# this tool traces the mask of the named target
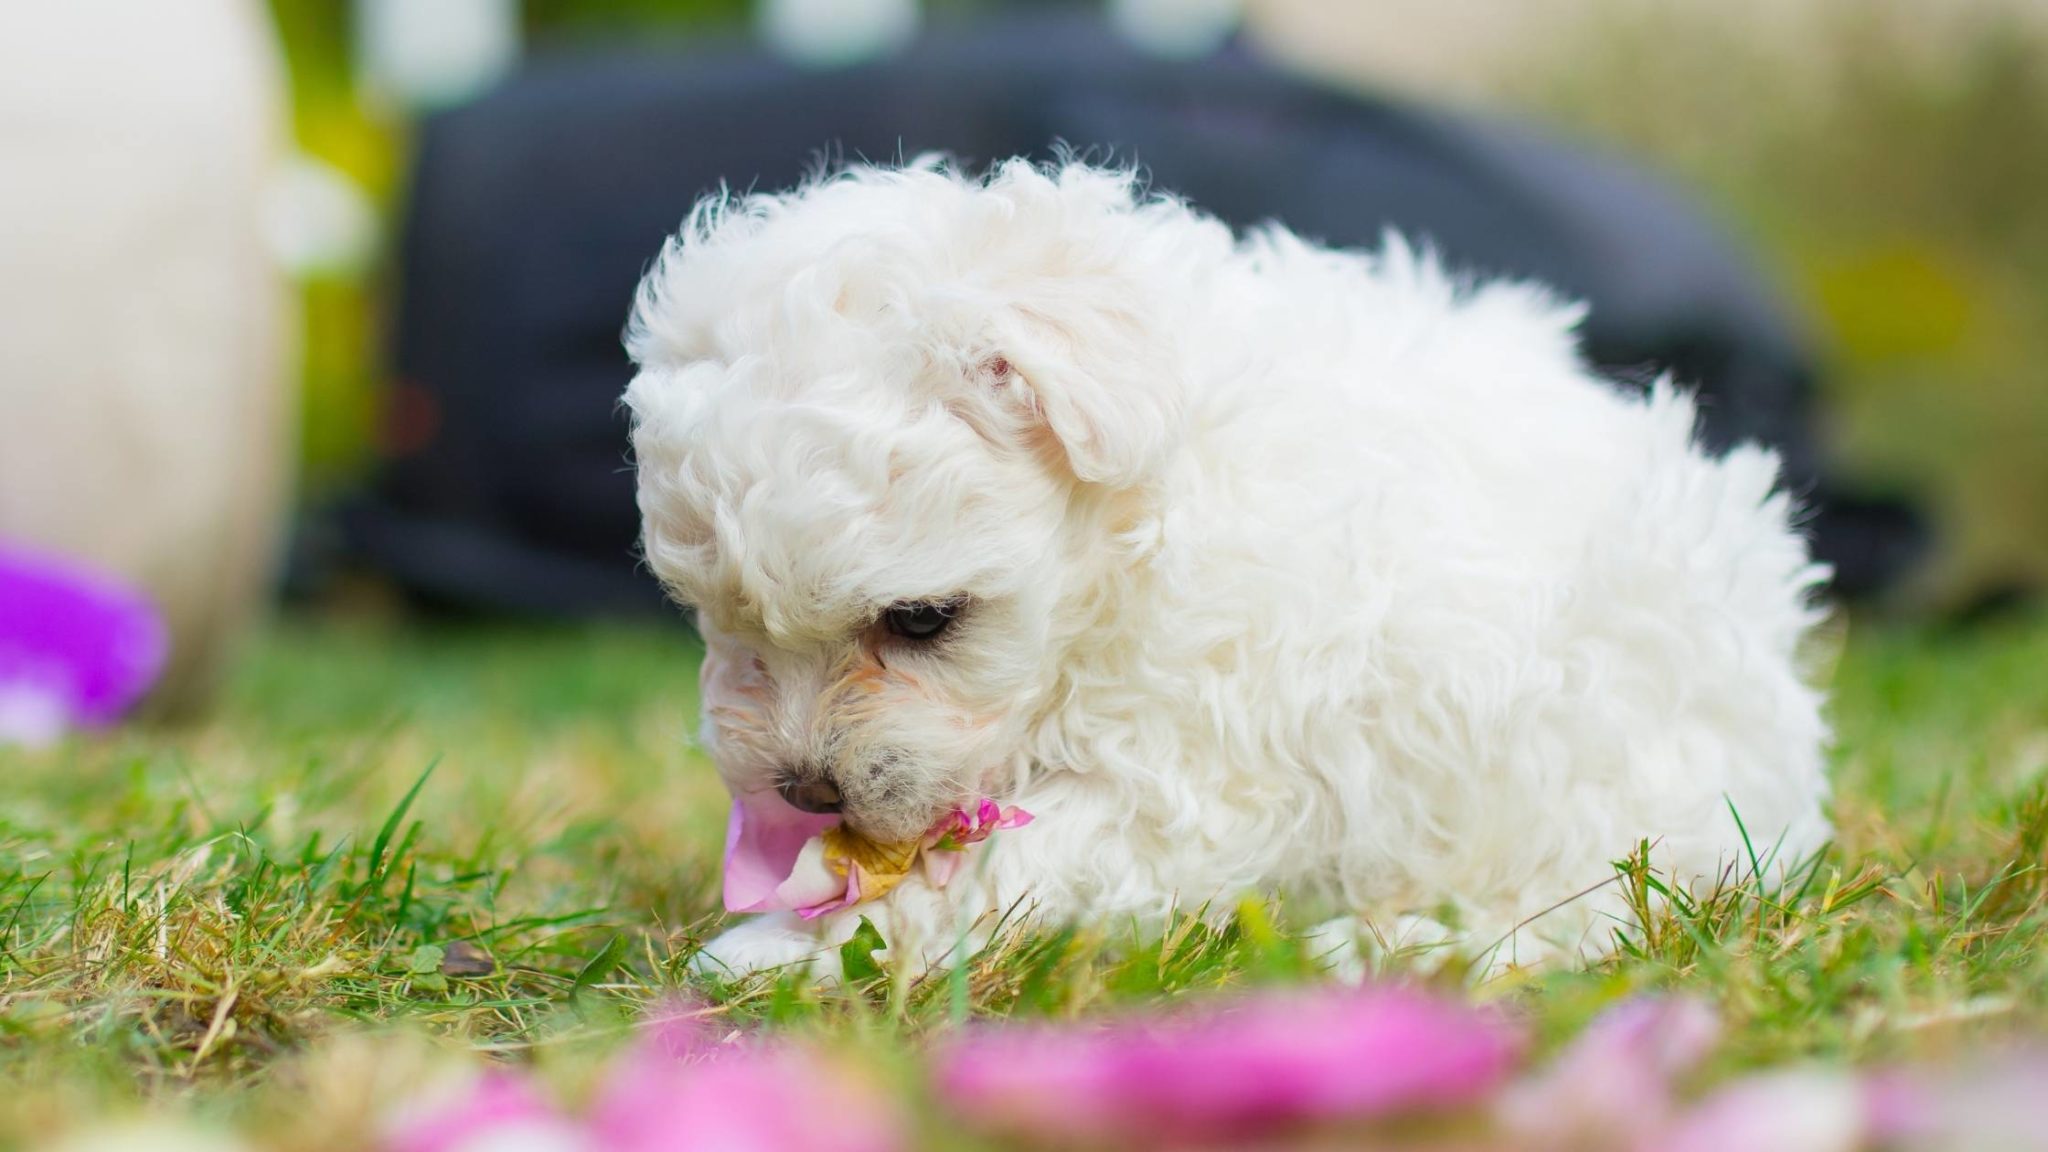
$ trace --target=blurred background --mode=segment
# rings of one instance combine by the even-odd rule
[[[631,373],[617,341],[637,274],[698,196],[717,187],[782,187],[829,160],[950,150],[970,166],[1059,148],[1144,167],[1157,184],[1241,225],[1273,217],[1332,244],[1369,245],[1389,226],[1434,243],[1461,269],[1539,277],[1593,301],[1589,353],[1624,384],[1670,369],[1704,392],[1708,438],[1777,443],[1846,599],[1863,611],[1976,622],[2032,595],[2048,565],[2048,3],[2041,0],[1130,0],[1071,4],[918,0],[70,0],[0,13],[0,544],[128,583],[164,614],[171,635],[163,707],[203,704],[238,636],[281,595],[300,610],[418,617],[678,620],[632,557],[635,516],[617,397]]]

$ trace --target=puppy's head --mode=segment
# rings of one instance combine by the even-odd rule
[[[680,601],[695,607],[706,644],[704,738],[728,784],[745,793],[777,788],[800,808],[842,811],[855,829],[880,840],[910,839],[956,802],[999,789],[1025,767],[1032,720],[1050,704],[1065,653],[1107,624],[1134,514],[1182,434],[1174,301],[1191,291],[1192,262],[1229,244],[1228,233],[1172,203],[1135,201],[1128,177],[1075,166],[1053,172],[1013,163],[978,181],[923,163],[904,170],[855,169],[790,193],[701,205],[642,286],[627,340],[641,371],[629,389],[647,561]]]

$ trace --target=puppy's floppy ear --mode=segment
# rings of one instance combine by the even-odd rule
[[[1035,419],[1058,444],[1073,475],[1083,482],[1125,487],[1146,479],[1179,444],[1182,430],[1181,369],[1175,349],[1140,312],[1136,301],[1119,301],[1066,284],[1057,299],[1008,307],[991,320],[989,337],[994,352],[983,364],[1000,366],[998,386],[1018,391],[1017,400],[1030,405]]]

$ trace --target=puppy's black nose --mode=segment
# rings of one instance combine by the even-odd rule
[[[801,780],[787,781],[779,786],[780,793],[790,805],[804,812],[816,814],[838,813],[841,809],[841,797],[837,787],[827,779]]]

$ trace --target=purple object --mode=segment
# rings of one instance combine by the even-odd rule
[[[105,574],[50,556],[0,544],[0,743],[45,743],[76,727],[96,727],[114,723],[142,697],[162,670],[168,650],[168,633],[156,609],[137,591]]]

